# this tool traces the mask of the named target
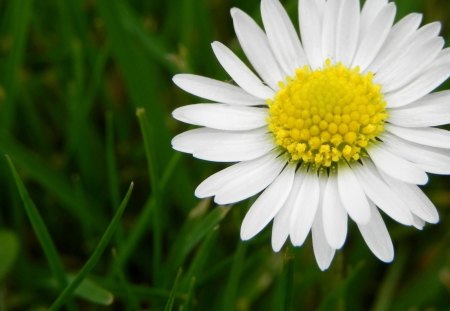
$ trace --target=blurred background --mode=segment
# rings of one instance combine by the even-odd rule
[[[9,155],[19,174],[14,177],[5,157],[0,160],[0,310],[43,310],[56,302],[65,310],[422,310],[450,310],[450,194],[448,177],[432,176],[425,190],[440,211],[441,221],[438,225],[427,225],[422,232],[410,227],[404,227],[384,217],[394,242],[397,256],[392,264],[381,263],[371,254],[353,222],[344,249],[338,252],[329,270],[321,273],[315,261],[310,240],[301,248],[292,248],[289,243],[279,254],[273,253],[270,244],[270,226],[254,239],[244,243],[239,238],[240,224],[251,202],[245,202],[231,207],[218,207],[208,200],[200,201],[193,196],[194,188],[205,178],[224,166],[194,159],[171,150],[170,138],[189,127],[171,119],[173,108],[201,101],[176,88],[170,79],[175,73],[188,72],[229,80],[214,58],[210,45],[211,41],[220,40],[242,56],[233,32],[229,9],[236,5],[260,21],[259,0],[234,1],[216,0],[66,0],[56,1],[0,0],[0,153]],[[449,42],[450,2],[446,0],[397,0],[398,18],[415,11],[424,12],[424,23],[439,20],[443,23],[442,35]],[[288,0],[283,3],[297,24],[297,0]],[[134,189],[127,204],[120,204],[133,180]],[[60,296],[68,281],[80,282],[78,286]]]

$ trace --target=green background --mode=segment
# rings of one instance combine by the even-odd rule
[[[214,58],[210,45],[211,41],[220,40],[242,56],[233,32],[229,9],[234,6],[242,8],[260,22],[259,1],[191,0],[0,0],[0,153],[9,155],[11,163],[0,157],[0,310],[39,310],[48,308],[70,310],[327,310],[450,310],[450,195],[448,177],[432,176],[425,190],[440,211],[441,221],[438,225],[427,225],[422,232],[410,227],[404,227],[384,217],[394,242],[397,256],[392,264],[381,263],[371,254],[353,222],[345,246],[337,255],[328,271],[321,273],[315,262],[310,240],[301,248],[286,247],[278,254],[273,253],[270,244],[270,226],[250,242],[241,243],[239,236],[240,224],[251,202],[244,202],[229,208],[196,199],[193,194],[196,185],[224,165],[197,160],[173,151],[170,146],[170,138],[189,127],[172,119],[170,112],[176,107],[201,101],[176,88],[170,79],[175,73],[188,72],[229,80]],[[443,21],[442,35],[448,40],[450,25],[450,2],[445,0],[398,0],[398,18],[416,10],[424,13],[424,22]],[[297,0],[283,2],[296,23]],[[128,202],[121,203],[132,180],[135,185]]]

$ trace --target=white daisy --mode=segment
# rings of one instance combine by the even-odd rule
[[[194,75],[184,74],[176,75],[173,80],[182,90],[215,103],[196,104],[178,108],[172,114],[177,120],[202,127],[179,134],[172,141],[173,148],[201,159],[218,162],[239,162],[205,179],[194,192],[200,198],[213,196],[217,204],[231,204],[261,193],[244,218],[241,229],[241,239],[251,239],[273,220],[272,245],[274,251],[280,251],[288,237],[294,246],[301,246],[311,230],[315,257],[321,270],[328,268],[337,249],[342,247],[346,239],[348,216],[356,223],[367,245],[380,260],[390,263],[394,255],[393,245],[379,210],[400,223],[420,229],[427,223],[438,223],[439,217],[433,204],[417,186],[427,184],[427,173],[450,174],[450,133],[434,127],[450,123],[450,91],[430,93],[450,76],[450,54],[439,34],[440,23],[431,23],[419,28],[422,16],[416,13],[408,15],[394,25],[396,5],[385,0],[367,0],[361,11],[359,0],[299,0],[300,40],[294,27],[278,0],[261,0],[261,9],[264,31],[244,12],[234,7],[231,11],[235,30],[242,49],[258,76],[222,43],[214,42],[212,47],[219,62],[237,85]]]

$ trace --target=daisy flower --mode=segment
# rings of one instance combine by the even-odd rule
[[[348,217],[356,223],[366,243],[375,256],[385,262],[393,261],[394,254],[393,245],[380,211],[401,224],[422,229],[425,223],[437,223],[439,218],[436,208],[418,186],[428,183],[427,173],[450,174],[450,133],[436,127],[450,122],[450,91],[430,93],[450,76],[450,51],[444,48],[444,41],[439,35],[440,23],[433,23],[420,27],[422,16],[414,12],[394,24],[396,4],[387,0],[367,0],[361,10],[359,0],[299,0],[300,39],[286,12],[278,0],[261,0],[261,11],[264,30],[243,11],[233,7],[231,14],[237,38],[254,72],[228,48],[219,42],[212,43],[213,50],[219,62],[236,84],[227,83],[200,76],[187,74],[176,75],[173,80],[181,89],[212,102],[184,106],[172,112],[175,119],[201,127],[179,134],[171,141],[174,149],[191,154],[196,158],[217,162],[238,162],[204,180],[194,192],[198,198],[213,197],[216,204],[232,204],[261,193],[247,213],[241,227],[241,240],[251,239],[272,221],[272,249],[279,252],[288,238],[294,246],[301,246],[311,230],[314,254],[319,267],[323,270],[328,268],[336,252],[346,241]]]

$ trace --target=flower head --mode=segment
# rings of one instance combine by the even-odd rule
[[[392,242],[379,210],[399,223],[421,229],[425,223],[436,223],[440,219],[435,207],[418,186],[428,183],[427,173],[450,174],[450,132],[435,127],[450,122],[450,91],[430,93],[450,76],[450,56],[439,33],[441,24],[433,23],[420,27],[421,14],[412,13],[394,24],[396,5],[385,0],[367,0],[361,10],[359,0],[299,0],[300,39],[286,12],[278,0],[261,0],[261,9],[264,31],[245,13],[235,8],[231,10],[235,31],[241,46],[257,75],[223,44],[215,41],[212,46],[217,59],[236,84],[226,83],[200,76],[183,74],[174,77],[174,82],[183,90],[215,103],[188,105],[172,112],[175,119],[202,127],[179,134],[172,141],[174,149],[192,154],[197,158],[219,162],[239,162],[209,177],[198,186],[195,194],[200,198],[213,196],[217,204],[231,204],[261,193],[244,218],[241,229],[241,238],[248,241],[272,221],[272,248],[278,252],[289,237],[294,246],[301,246],[311,230],[315,257],[321,270],[328,268],[337,249],[342,247],[346,239],[348,216],[355,222],[368,246],[381,261],[390,262],[394,255]]]

